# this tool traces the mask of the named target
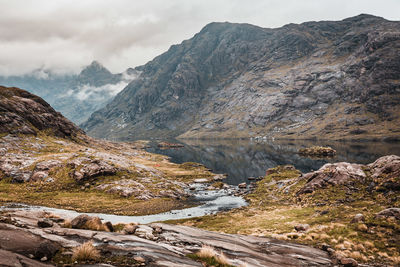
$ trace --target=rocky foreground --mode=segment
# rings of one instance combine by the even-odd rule
[[[269,266],[273,267],[286,266],[331,266],[332,262],[326,252],[306,246],[273,239],[239,235],[224,234],[202,230],[191,227],[155,223],[148,225],[137,225],[125,227],[122,231],[116,232],[98,231],[68,228],[62,228],[64,220],[53,214],[47,214],[42,212],[22,211],[12,211],[1,214],[0,225],[0,266],[14,266],[37,267],[54,265],[61,266],[99,266],[100,262],[110,264],[105,266],[164,266],[168,267],[203,266],[201,262],[187,256],[199,251],[205,245],[212,247],[219,253],[223,253],[228,259],[230,264],[236,266]],[[79,261],[72,260],[73,249],[88,241],[93,241],[101,256],[97,260]],[[78,227],[83,218],[77,218],[72,227]]]
[[[266,175],[263,180],[257,182],[255,190],[245,197],[251,203],[247,207],[201,218],[176,221],[180,224],[194,226],[209,230],[260,236],[269,236],[283,240],[292,240],[299,243],[311,245],[325,250],[341,264],[351,266],[366,264],[374,266],[398,266],[400,262],[400,157],[395,155],[382,157],[367,165],[343,162],[326,164],[316,171],[303,174],[290,165],[280,166],[267,170]]]

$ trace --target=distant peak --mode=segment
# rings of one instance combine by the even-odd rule
[[[97,72],[95,73],[107,73],[111,74],[111,72],[100,63],[98,61],[94,60],[95,61],[92,61],[90,65],[86,66],[81,72],[81,74]]]
[[[362,14],[344,19],[343,21],[359,21],[367,19],[384,20],[384,18],[377,16],[372,15],[370,14],[366,14],[362,13]]]
[[[85,68],[96,68],[100,69],[101,68],[105,68],[102,64],[95,60],[93,60],[90,65],[89,65]]]

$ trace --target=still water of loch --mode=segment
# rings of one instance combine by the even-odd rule
[[[216,173],[226,173],[228,176],[225,182],[229,184],[236,185],[242,182],[249,182],[247,178],[252,177],[264,176],[266,169],[280,165],[291,164],[304,173],[318,169],[326,163],[339,162],[346,161],[344,162],[367,164],[374,161],[381,156],[393,154],[400,155],[400,143],[372,142],[349,142],[327,141],[285,141],[287,140],[258,142],[247,140],[174,140],[171,142],[178,142],[183,144],[184,148],[172,149],[159,149],[156,142],[152,142],[148,151],[169,156],[174,163],[181,163],[190,161],[200,163],[211,169]],[[300,156],[297,152],[300,148],[312,146],[314,145],[329,146],[337,150],[337,155],[332,158],[311,158]]]

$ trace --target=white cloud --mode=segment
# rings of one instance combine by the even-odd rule
[[[400,20],[400,1],[396,0],[302,0],[204,0],[200,1],[180,0],[149,0],[145,1],[131,0],[87,0],[83,1],[73,0],[24,0],[0,0],[0,74],[20,74],[29,72],[40,67],[46,68],[56,72],[77,72],[94,59],[98,60],[113,72],[123,72],[126,68],[141,65],[168,49],[168,47],[192,36],[208,23],[215,21],[246,22],[264,27],[278,27],[291,22],[296,23],[313,20],[338,20],[363,13],[368,13],[394,20]]]

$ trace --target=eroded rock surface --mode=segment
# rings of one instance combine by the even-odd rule
[[[304,175],[303,179],[305,179],[309,182],[299,191],[299,194],[306,193],[310,193],[319,188],[325,187],[329,185],[345,184],[357,180],[361,180],[367,176],[362,169],[362,165],[358,164],[353,164],[345,162],[339,162],[341,163],[326,164],[317,171],[310,173]]]
[[[238,266],[245,263],[249,266],[269,266],[273,267],[292,266],[334,266],[326,252],[309,247],[272,239],[251,236],[224,234],[202,230],[185,226],[177,226],[156,223],[148,225],[140,225],[132,227],[128,234],[110,232],[62,228],[57,224],[50,228],[37,228],[36,221],[43,216],[43,212],[21,211],[11,212],[12,223],[0,223],[1,237],[9,237],[9,239],[2,239],[2,248],[7,251],[7,258],[11,261],[20,254],[26,256],[32,253],[44,242],[54,243],[65,250],[69,250],[88,240],[92,240],[103,255],[117,255],[140,259],[140,262],[145,262],[147,266],[203,266],[198,262],[191,259],[185,255],[198,251],[204,244],[210,246],[226,255],[233,266]],[[48,255],[50,260],[53,255]],[[37,245],[32,246],[32,242]]]
[[[371,186],[377,190],[386,192],[391,191],[396,191],[400,190],[400,183],[399,179],[400,169],[400,157],[396,155],[390,155],[384,156],[372,163],[367,165],[347,163],[348,162],[332,163],[326,164],[316,171],[305,174],[300,178],[308,181],[303,188],[297,194],[311,193],[317,189],[326,187],[329,185],[347,185],[359,182],[363,182],[367,176],[366,172],[369,172],[371,176],[374,180]]]

